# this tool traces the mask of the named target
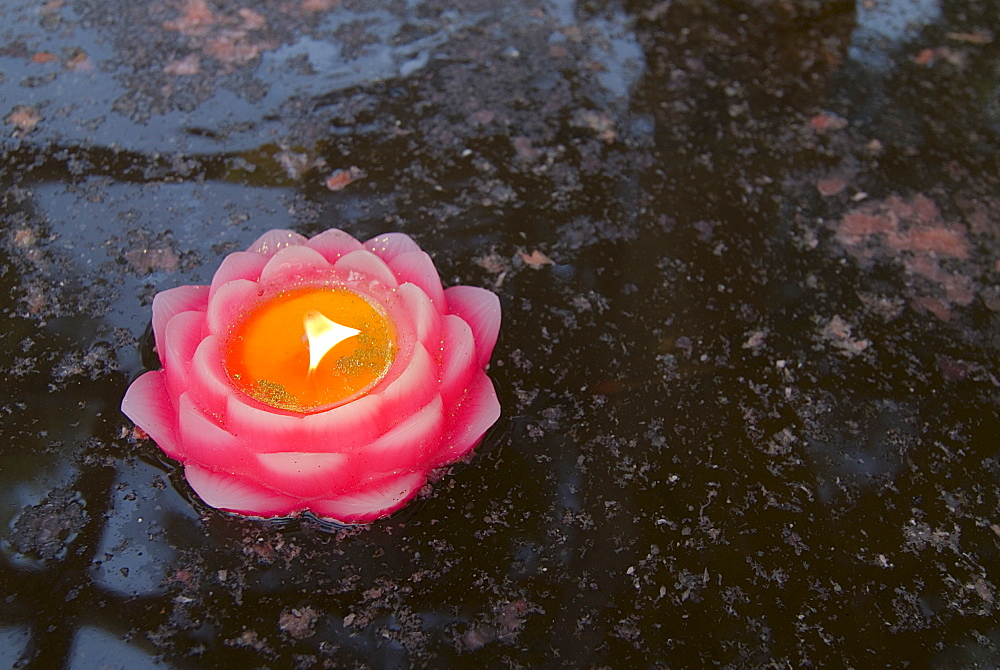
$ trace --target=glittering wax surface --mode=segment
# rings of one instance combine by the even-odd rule
[[[362,243],[343,231],[334,228],[308,239],[288,230],[273,230],[260,237],[248,250],[225,257],[209,286],[183,286],[158,293],[153,302],[153,329],[162,369],[145,373],[128,388],[121,409],[172,458],[182,463],[188,483],[207,504],[220,509],[260,517],[286,516],[307,511],[317,516],[345,523],[371,521],[402,507],[426,483],[428,472],[468,454],[499,416],[500,406],[492,383],[485,372],[500,326],[499,299],[486,289],[464,286],[443,289],[432,260],[406,234],[385,234]],[[341,333],[322,345],[327,332]]]

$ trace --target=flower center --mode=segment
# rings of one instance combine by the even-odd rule
[[[368,390],[383,377],[392,363],[395,353],[394,328],[383,310],[355,292],[347,289],[322,287],[285,291],[254,309],[233,331],[225,345],[224,364],[229,377],[238,388],[258,401],[274,407],[304,413],[335,404]]]

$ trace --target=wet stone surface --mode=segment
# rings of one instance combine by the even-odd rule
[[[9,2],[0,36],[0,115],[3,119],[0,278],[7,296],[0,333],[2,495],[0,665],[17,667],[569,667],[808,666],[992,667],[1000,662],[1000,411],[1000,165],[1000,9],[980,0],[934,0],[606,3],[364,2],[330,0],[114,2]],[[446,283],[489,287],[501,296],[505,319],[491,369],[505,413],[470,460],[440,471],[409,508],[366,527],[330,529],[306,518],[271,524],[218,513],[194,498],[179,470],[117,410],[128,381],[157,364],[147,329],[153,294],[177,285],[208,282],[221,258],[276,226],[311,235],[335,225],[362,239],[390,230],[406,231],[433,256]]]

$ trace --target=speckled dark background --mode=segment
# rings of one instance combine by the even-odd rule
[[[1000,660],[1000,369],[1000,9],[993,0],[668,0],[648,3],[275,0],[242,4],[228,0],[7,0],[0,35],[3,326],[0,330],[0,513],[0,667],[166,667],[996,667]],[[435,258],[445,283],[488,286],[503,300],[504,322],[492,369],[504,415],[471,460],[439,472],[430,495],[371,526],[333,531],[306,519],[268,524],[218,513],[194,499],[174,465],[135,433],[117,408],[128,381],[157,363],[146,330],[155,291],[209,280],[220,259],[275,226],[313,234],[334,225],[362,238],[393,229],[409,233]],[[325,184],[334,171],[353,168],[356,179],[338,191]]]

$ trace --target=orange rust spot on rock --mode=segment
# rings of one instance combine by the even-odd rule
[[[88,54],[84,51],[78,49],[66,62],[66,69],[73,71],[89,71],[93,69],[93,64],[89,58]]]
[[[896,222],[894,218],[882,215],[874,215],[856,210],[845,215],[837,229],[837,235],[842,242],[855,243],[866,237],[878,234],[888,234],[896,231]]]
[[[950,321],[952,317],[952,313],[950,309],[944,302],[937,298],[932,296],[923,296],[915,299],[915,305],[919,311],[927,311],[931,313],[939,319],[944,322]]]
[[[345,169],[339,169],[334,171],[327,179],[325,183],[328,189],[332,191],[339,191],[345,188],[352,183],[367,176],[365,171],[355,166]]]
[[[890,239],[890,245],[895,248],[919,252],[928,252],[943,256],[964,259],[969,257],[969,248],[963,232],[943,226],[933,228],[912,230],[905,235]]]
[[[24,105],[18,105],[4,118],[7,123],[15,126],[22,136],[34,130],[43,118],[39,111],[35,107]]]
[[[846,180],[841,177],[836,176],[818,180],[816,186],[820,194],[825,197],[830,197],[839,194],[846,188],[847,184]]]
[[[182,15],[176,20],[163,22],[163,27],[167,30],[174,30],[188,36],[194,36],[205,35],[217,21],[214,13],[205,0],[187,0],[182,8]]]
[[[810,124],[814,130],[821,133],[829,131],[833,131],[842,129],[847,126],[847,120],[832,113],[823,113],[810,118]]]
[[[340,5],[340,0],[302,0],[301,9],[305,12],[317,12],[328,11]]]
[[[919,66],[926,66],[932,64],[935,59],[935,50],[930,48],[925,48],[912,58],[912,61]]]
[[[554,264],[553,260],[539,250],[534,250],[529,254],[519,250],[518,253],[522,261],[530,267],[537,270],[545,266]]]

